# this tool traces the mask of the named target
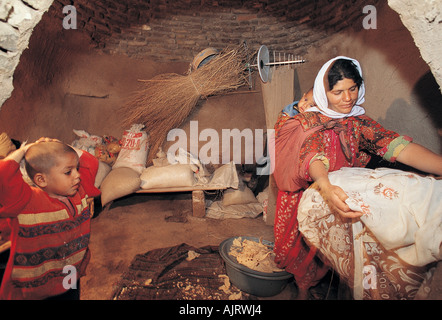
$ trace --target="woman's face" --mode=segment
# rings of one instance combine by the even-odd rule
[[[346,114],[350,113],[358,98],[358,92],[359,90],[357,85],[352,79],[344,78],[335,84],[332,90],[326,92],[327,97],[328,101],[328,105],[329,109],[333,110],[340,113]]]

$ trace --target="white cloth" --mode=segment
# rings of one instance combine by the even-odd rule
[[[370,231],[382,245],[385,249],[393,251],[406,263],[416,266],[424,266],[435,261],[442,260],[442,180],[436,180],[430,177],[422,177],[418,175],[393,169],[380,168],[375,170],[363,168],[343,168],[339,170],[329,173],[330,182],[341,187],[350,197],[349,204],[365,214],[359,219]],[[308,233],[308,227],[305,222],[319,207],[323,208],[327,207],[327,210],[321,210],[323,215],[332,214],[316,190],[310,188],[304,193],[299,205],[298,216],[300,231]],[[355,239],[362,235],[353,235]]]
[[[331,64],[335,61],[339,59],[345,59],[353,61],[357,67],[360,75],[362,78],[362,70],[360,65],[358,61],[354,59],[348,57],[342,56],[337,56],[324,64],[318,73],[314,83],[313,94],[314,99],[317,106],[309,109],[306,111],[313,112],[319,112],[331,118],[341,118],[353,116],[357,116],[361,115],[365,113],[365,109],[361,105],[365,100],[365,86],[363,82],[359,89],[358,95],[358,99],[349,114],[345,114],[337,112],[328,108],[328,100],[326,94],[326,90],[324,86],[324,78]]]

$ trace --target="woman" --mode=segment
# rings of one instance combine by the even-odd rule
[[[274,177],[279,189],[275,220],[275,245],[276,261],[280,267],[294,274],[299,291],[298,298],[308,298],[308,289],[316,284],[328,270],[315,257],[315,251],[307,246],[298,230],[297,207],[303,192],[312,182],[316,182],[320,192],[332,210],[347,218],[356,218],[362,216],[361,212],[352,211],[344,201],[349,197],[342,189],[330,183],[328,173],[344,167],[365,167],[370,159],[369,153],[373,153],[391,162],[398,161],[425,172],[442,175],[442,157],[415,143],[410,138],[386,129],[370,118],[364,115],[365,111],[361,105],[364,101],[365,89],[360,64],[355,60],[347,57],[339,56],[328,61],[320,70],[315,80],[313,93],[316,106],[291,118],[279,118],[275,126],[275,160]]]

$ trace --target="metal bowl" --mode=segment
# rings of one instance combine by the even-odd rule
[[[292,278],[293,275],[285,271],[267,273],[253,270],[237,262],[236,258],[229,254],[234,239],[239,238],[239,237],[235,237],[224,240],[220,245],[219,250],[220,254],[224,261],[226,266],[226,271],[231,283],[242,291],[260,297],[268,297],[273,296],[281,292]],[[240,237],[240,238],[259,242],[259,239],[255,237],[245,237]],[[261,243],[273,247],[273,243],[265,240]]]

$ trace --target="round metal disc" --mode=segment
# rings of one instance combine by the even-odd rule
[[[268,81],[270,68],[268,65],[269,61],[269,53],[268,48],[264,45],[262,45],[259,50],[257,56],[257,65],[259,73],[261,80],[265,83]]]

